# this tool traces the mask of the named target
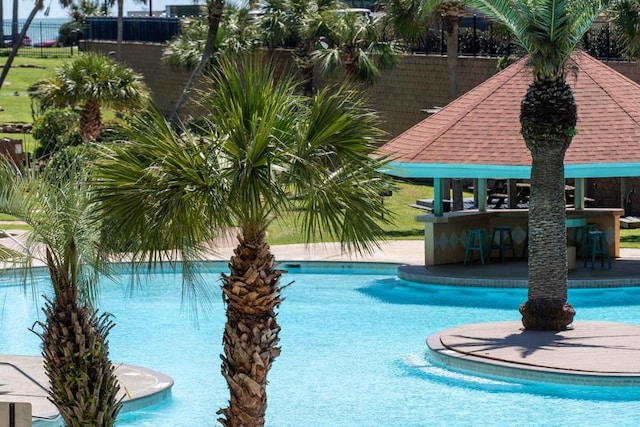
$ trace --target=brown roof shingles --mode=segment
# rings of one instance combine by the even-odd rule
[[[520,133],[519,113],[521,101],[532,78],[531,71],[524,58],[502,71],[424,120],[390,141],[379,149],[379,154],[391,154],[397,162],[436,164],[467,164],[527,166],[531,164],[531,156]],[[578,108],[578,132],[566,154],[565,164],[580,164],[640,162],[640,86],[611,68],[582,52],[575,52],[566,79],[573,89]]]

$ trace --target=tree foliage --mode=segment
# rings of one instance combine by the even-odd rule
[[[49,271],[53,290],[53,297],[46,297],[43,311],[46,319],[36,323],[40,330],[34,330],[42,340],[45,369],[50,384],[49,398],[59,411],[67,426],[113,426],[121,408],[123,395],[118,395],[119,387],[109,355],[107,336],[114,324],[107,314],[99,315],[93,306],[98,297],[97,281],[101,274],[109,274],[109,263],[100,243],[101,223],[92,216],[92,205],[82,168],[84,157],[72,156],[56,163],[57,167],[41,171],[33,169],[23,172],[4,159],[0,164],[0,212],[11,215],[30,226],[23,243],[25,251],[22,257],[16,258],[16,263],[24,268],[26,280],[35,260],[43,263]]]
[[[143,82],[142,77],[129,68],[102,55],[94,54],[83,54],[57,68],[54,72],[54,76],[36,82],[29,89],[30,96],[39,102],[42,110],[52,107],[63,108],[80,106],[80,132],[84,141],[92,140],[98,137],[102,129],[101,109],[105,107],[117,110],[130,110],[145,107],[149,99],[149,95],[146,86]]]
[[[133,117],[126,141],[100,146],[91,171],[92,187],[104,222],[116,225],[117,232],[109,233],[113,247],[126,247],[133,260],[182,259],[186,295],[203,297],[203,292],[194,287],[193,263],[202,257],[208,241],[230,227],[237,228],[238,245],[230,262],[230,274],[223,276],[223,293],[227,311],[222,372],[231,393],[230,406],[221,410],[223,425],[263,425],[266,408],[267,371],[280,351],[275,309],[281,304],[279,280],[283,272],[278,270],[266,240],[269,222],[285,211],[297,215],[296,224],[309,242],[319,234],[341,242],[345,250],[365,252],[373,248],[384,233],[381,223],[391,218],[379,195],[389,187],[381,170],[386,161],[370,157],[380,136],[375,115],[364,108],[356,93],[345,88],[322,91],[312,98],[298,96],[296,80],[285,74],[276,79],[273,66],[256,57],[237,61],[222,57],[198,100],[206,112],[195,131],[177,131],[158,113]]]
[[[40,143],[34,153],[34,158],[39,159],[44,158],[66,147],[71,146],[79,145],[82,141],[78,124],[79,120],[79,113],[72,109],[62,109],[53,108],[45,110],[43,114],[37,117],[34,123],[32,131],[32,136]]]

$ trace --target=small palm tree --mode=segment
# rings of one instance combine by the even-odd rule
[[[161,251],[180,251],[186,261],[202,256],[199,251],[221,228],[238,227],[238,244],[229,263],[230,273],[224,275],[222,288],[227,317],[223,338],[224,353],[222,371],[231,395],[228,407],[220,410],[222,424],[229,426],[261,426],[265,423],[267,373],[280,351],[276,310],[282,302],[280,280],[282,275],[267,242],[268,225],[274,217],[289,213],[298,216],[297,222],[309,241],[315,236],[342,242],[345,250],[368,251],[383,234],[380,217],[389,218],[379,195],[386,186],[379,169],[384,163],[370,157],[379,134],[374,114],[363,109],[355,93],[344,89],[320,92],[312,100],[296,95],[296,82],[286,75],[275,80],[273,68],[254,58],[237,61],[222,59],[214,71],[209,90],[200,101],[207,112],[197,134],[177,133],[160,115],[141,116],[132,123],[128,141],[100,148],[100,156],[91,173],[95,180],[92,184],[104,218],[120,231],[112,235],[129,242],[134,259],[153,256]]]
[[[30,96],[40,102],[42,108],[55,107],[61,108],[81,106],[80,111],[80,131],[83,141],[95,140],[100,134],[102,130],[101,108],[108,107],[118,110],[133,110],[145,107],[150,97],[141,77],[129,68],[102,55],[92,54],[83,54],[57,68],[53,77],[36,82],[29,88]]]
[[[348,79],[361,82],[374,83],[380,74],[380,70],[389,69],[396,65],[400,51],[394,42],[384,41],[380,26],[370,16],[362,16],[354,12],[338,13],[329,10],[324,14],[329,16],[325,19],[329,24],[326,30],[326,47],[322,46],[313,54],[322,71],[330,74],[339,69],[344,70]]]
[[[293,59],[302,79],[301,90],[307,96],[311,96],[313,92],[314,72],[314,63],[313,54],[316,49],[316,43],[322,37],[327,35],[327,23],[324,19],[324,12],[334,11],[344,5],[338,0],[266,0],[263,5],[264,15],[259,19],[257,24],[263,37],[263,43],[270,49],[279,48],[293,48]]]
[[[49,397],[59,411],[67,426],[113,426],[118,413],[122,406],[122,397],[118,397],[119,385],[109,356],[107,336],[113,324],[108,315],[99,315],[92,305],[97,296],[96,284],[100,274],[108,272],[105,254],[101,249],[99,223],[92,220],[87,188],[80,171],[80,160],[69,168],[66,161],[58,162],[60,169],[50,168],[43,175],[32,171],[23,174],[12,164],[3,159],[0,163],[0,212],[11,215],[27,223],[30,227],[25,243],[26,253],[18,262],[28,271],[35,260],[44,263],[49,271],[53,288],[53,297],[47,297],[44,308],[45,322],[37,322],[42,330],[36,333],[42,338],[45,370],[50,382]]]
[[[523,138],[532,155],[531,178],[531,198],[529,204],[529,225],[528,300],[520,306],[524,328],[536,330],[563,330],[573,321],[575,311],[567,300],[568,275],[567,271],[564,156],[576,132],[577,108],[571,87],[567,84],[565,68],[570,55],[585,32],[609,2],[598,0],[465,0],[469,4],[507,26],[529,55],[532,69],[533,79],[522,101],[520,119]]]
[[[247,8],[240,8],[235,5],[226,5],[220,26],[216,34],[215,51],[210,60],[210,66],[214,63],[216,56],[228,54],[238,54],[251,51],[258,47],[259,41],[256,27],[251,25]],[[163,53],[163,60],[171,66],[179,69],[192,70],[199,64],[202,59],[208,28],[207,22],[200,18],[188,18],[181,21],[181,31],[179,35],[169,42]]]

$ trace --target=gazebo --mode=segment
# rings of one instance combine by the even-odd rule
[[[382,146],[377,153],[393,158],[385,172],[392,176],[415,179],[432,178],[434,183],[434,201],[433,214],[416,216],[417,220],[425,223],[425,265],[459,262],[463,259],[467,232],[470,228],[481,227],[490,228],[495,225],[512,225],[514,238],[521,251],[526,242],[527,228],[527,211],[520,209],[487,209],[487,179],[529,180],[531,170],[531,156],[520,133],[520,103],[533,76],[526,57],[505,69]],[[639,176],[640,167],[640,85],[583,52],[574,52],[568,64],[567,79],[573,90],[578,109],[577,133],[565,156],[565,177],[574,180],[574,207],[567,209],[567,218],[583,218],[607,232],[612,256],[619,256],[619,219],[624,210],[617,208],[585,208],[585,179],[592,178]],[[443,181],[448,178],[473,179],[478,209],[445,213],[443,207]]]

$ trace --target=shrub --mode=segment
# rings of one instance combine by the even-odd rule
[[[47,110],[35,120],[32,131],[32,136],[40,143],[33,154],[36,159],[45,158],[66,147],[78,145],[82,143],[79,131],[79,113],[72,109],[52,109]]]
[[[72,21],[64,24],[60,26],[59,30],[59,34],[58,41],[62,46],[73,46],[77,44],[78,40],[83,39],[83,24],[79,22]]]

